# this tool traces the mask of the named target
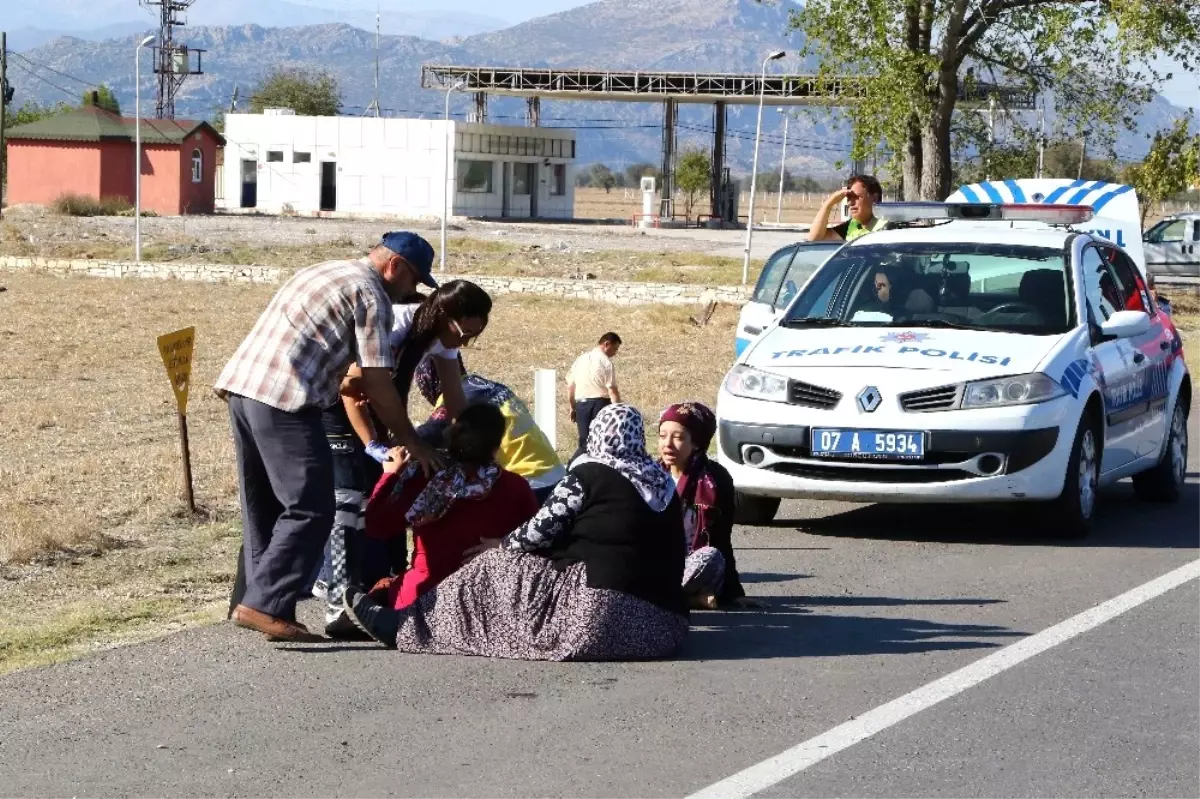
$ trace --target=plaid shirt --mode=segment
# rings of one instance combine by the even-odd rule
[[[300,271],[279,290],[223,370],[214,387],[219,397],[234,393],[289,412],[309,407],[327,408],[338,400],[341,380],[353,362],[364,368],[392,368],[395,360],[388,338],[393,322],[393,308],[380,274],[366,260],[325,262]]]

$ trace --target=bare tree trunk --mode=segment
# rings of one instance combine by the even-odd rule
[[[937,94],[931,118],[922,133],[923,169],[921,188],[921,199],[940,201],[949,195],[952,177],[951,150],[951,120],[957,100],[958,85],[957,72],[953,67],[943,67],[938,79]]]
[[[908,134],[906,142],[903,169],[903,183],[904,199],[910,201],[920,199],[923,173],[923,162],[922,139],[919,120],[914,116],[910,121]]]

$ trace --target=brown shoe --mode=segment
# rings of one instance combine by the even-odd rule
[[[310,632],[301,624],[274,617],[243,605],[239,605],[233,610],[232,619],[236,625],[263,633],[272,641],[282,641],[302,643],[312,643],[324,641],[323,637]]]

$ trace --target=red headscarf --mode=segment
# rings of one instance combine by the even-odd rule
[[[669,406],[659,418],[659,425],[668,422],[678,423],[687,430],[692,440],[694,451],[677,482],[677,492],[683,506],[685,517],[695,513],[695,529],[689,537],[689,552],[708,545],[708,517],[717,503],[717,493],[715,485],[708,471],[707,451],[716,433],[717,423],[715,415],[711,409],[699,402],[686,402]]]

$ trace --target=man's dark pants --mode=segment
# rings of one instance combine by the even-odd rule
[[[229,406],[238,465],[243,517],[245,595],[237,603],[279,618],[294,620],[296,604],[304,594],[307,583],[320,562],[334,518],[334,492],[333,459],[319,409],[311,408],[289,413],[245,397],[229,395]]]
[[[595,398],[575,402],[575,408],[579,437],[579,452],[585,451],[590,426],[596,415],[611,403],[610,398]]]

